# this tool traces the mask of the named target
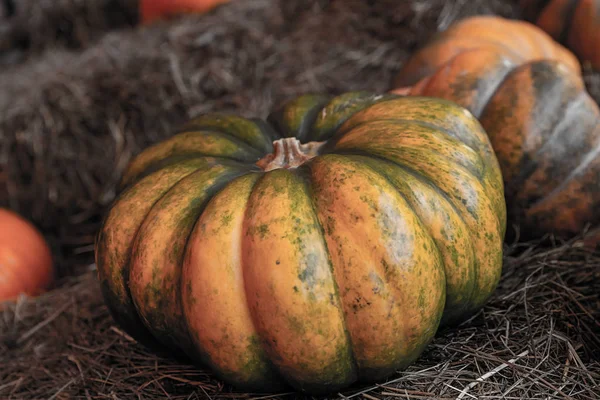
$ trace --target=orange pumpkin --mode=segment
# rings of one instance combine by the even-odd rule
[[[509,61],[521,64],[537,60],[550,59],[560,61],[577,73],[581,74],[581,67],[576,57],[540,29],[528,22],[506,19],[494,16],[477,16],[461,20],[433,38],[427,45],[414,54],[407,62],[396,79],[394,84],[396,88],[415,84],[420,79],[433,74],[441,67],[456,56],[467,51],[485,49],[491,52],[501,55]]]
[[[204,13],[209,11],[221,4],[228,2],[230,0],[140,0],[140,18],[143,23],[148,23],[160,19],[169,17],[177,14],[188,13]]]
[[[403,86],[393,92],[406,95],[435,97],[453,101],[467,109],[477,117],[488,134],[502,170],[509,221],[520,225],[522,237],[531,238],[550,233],[565,237],[570,237],[581,232],[588,223],[597,226],[600,221],[600,109],[586,91],[576,62],[572,56],[538,28],[526,22],[518,22],[492,17],[478,17],[461,21],[420,50],[401,72],[397,81]],[[467,47],[463,43],[473,43],[479,46]],[[531,50],[523,53],[524,46]]]
[[[600,0],[521,0],[521,6],[527,19],[533,22],[553,37],[568,47],[583,61],[589,61],[594,68],[600,69]]]
[[[485,303],[500,278],[506,213],[500,170],[485,132],[473,117],[455,104],[437,99],[409,98],[358,92],[338,96],[304,95],[282,105],[264,121],[211,113],[196,118],[174,136],[143,151],[130,164],[123,179],[122,192],[109,211],[95,243],[98,272],[105,300],[119,325],[144,342],[152,336],[170,349],[179,349],[215,371],[219,377],[248,391],[273,389],[285,383],[310,394],[337,391],[357,381],[370,382],[381,380],[415,360],[435,333],[443,313],[445,323],[467,319]]]
[[[52,282],[53,274],[52,259],[51,252],[44,238],[32,224],[13,212],[0,208],[0,301],[15,299],[21,293],[33,296],[42,293]]]

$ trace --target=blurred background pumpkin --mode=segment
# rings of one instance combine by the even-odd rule
[[[582,62],[589,62],[593,68],[600,70],[600,0],[520,0],[524,15],[528,20],[533,22],[557,40],[566,46],[578,56]]]
[[[19,215],[6,209],[0,208],[0,301],[16,299],[21,293],[33,296],[38,295],[48,288],[53,280],[53,268],[52,255],[48,245],[39,231],[28,221]]]
[[[479,16],[458,21],[414,54],[403,67],[395,81],[396,93],[417,96],[432,96],[452,101],[466,108],[478,118],[489,136],[502,169],[505,187],[509,223],[519,226],[519,234],[522,239],[537,239],[550,233],[568,239],[582,232],[589,223],[596,228],[600,223],[600,194],[597,189],[600,185],[600,111],[596,103],[586,91],[579,62],[569,51],[532,23],[491,16]],[[585,244],[595,246],[599,238],[588,238]]]
[[[140,0],[140,19],[142,23],[149,23],[153,21],[173,16],[178,14],[189,13],[203,13],[211,10],[218,5],[228,2],[230,0]]]

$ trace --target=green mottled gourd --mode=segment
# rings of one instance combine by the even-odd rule
[[[487,136],[476,119],[468,111],[444,100],[354,92],[337,96],[305,95],[283,104],[264,121],[211,113],[194,119],[174,136],[143,151],[131,163],[124,176],[122,190],[105,219],[95,245],[98,273],[105,299],[116,321],[140,342],[152,337],[168,349],[179,349],[229,383],[246,390],[273,390],[287,386],[312,394],[334,392],[357,382],[379,381],[416,360],[435,334],[441,321],[454,323],[470,316],[483,305],[496,287],[501,271],[506,214],[500,170]]]
[[[469,110],[479,120],[489,137],[502,170],[508,214],[508,222],[519,225],[521,239],[535,239],[551,233],[567,239],[581,233],[589,224],[596,228],[600,223],[600,109],[586,91],[580,73],[580,68],[574,56],[538,28],[529,23],[487,16],[479,16],[459,21],[422,48],[407,62],[396,79],[393,92],[410,96],[428,96],[449,100]],[[588,243],[593,246],[600,241],[598,230],[588,237]]]

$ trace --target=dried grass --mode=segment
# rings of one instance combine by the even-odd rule
[[[57,48],[63,48],[75,51],[83,49],[90,46],[105,33],[111,30],[132,27],[137,20],[138,15],[137,6],[137,0],[95,0],[91,1],[71,0],[1,0],[0,5],[0,66],[9,67],[39,56],[47,50],[51,51]]]
[[[395,375],[389,382],[370,387],[357,387],[331,397],[378,399],[598,399],[600,391],[600,255],[578,248],[576,242],[547,249],[528,244],[507,251],[503,279],[493,298],[481,312],[459,327],[440,332],[423,356],[410,368]],[[263,396],[237,392],[217,380],[207,371],[194,367],[185,361],[159,357],[136,343],[116,326],[103,303],[93,271],[63,282],[62,288],[33,301],[25,299],[4,309],[0,325],[0,398],[31,399],[53,398],[126,399],[135,398],[212,399],[259,398]],[[297,393],[275,395],[279,398],[298,398]],[[509,256],[516,251],[519,255]]]
[[[189,16],[143,28],[132,28],[133,18],[115,22],[99,11],[109,3],[114,10],[134,10],[132,0],[57,1],[22,0],[23,8],[39,3],[35,20],[22,8],[19,23],[0,18],[0,50],[20,56],[0,57],[7,66],[0,73],[0,206],[8,206],[33,219],[49,238],[57,256],[60,280],[55,290],[35,300],[23,299],[0,310],[0,398],[30,399],[201,398],[251,398],[251,394],[234,392],[206,372],[180,360],[159,357],[144,349],[116,327],[102,301],[93,272],[88,270],[93,258],[91,245],[100,220],[115,194],[115,185],[128,160],[142,148],[169,135],[174,126],[203,111],[218,110],[263,117],[277,101],[310,91],[385,90],[409,53],[453,20],[470,14],[493,13],[518,18],[515,1],[491,0],[330,1],[236,0],[206,16]],[[600,255],[577,248],[577,242],[558,244],[545,245],[530,243],[508,247],[502,283],[485,309],[461,327],[441,332],[419,361],[386,384],[344,392],[346,398],[431,399],[457,398],[470,399],[599,399],[600,395]],[[600,75],[587,70],[585,83],[600,100]],[[9,30],[30,37],[28,46],[13,40]],[[62,31],[59,26],[64,19],[77,29]],[[89,15],[99,16],[99,23],[87,19]],[[276,397],[293,398],[295,393]]]

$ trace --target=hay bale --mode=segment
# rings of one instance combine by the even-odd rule
[[[80,50],[91,45],[106,32],[119,28],[132,27],[138,20],[137,0],[95,0],[91,1],[71,0],[3,0],[0,4],[0,65],[7,66],[13,66],[38,55],[48,49],[63,47],[72,50]]]

